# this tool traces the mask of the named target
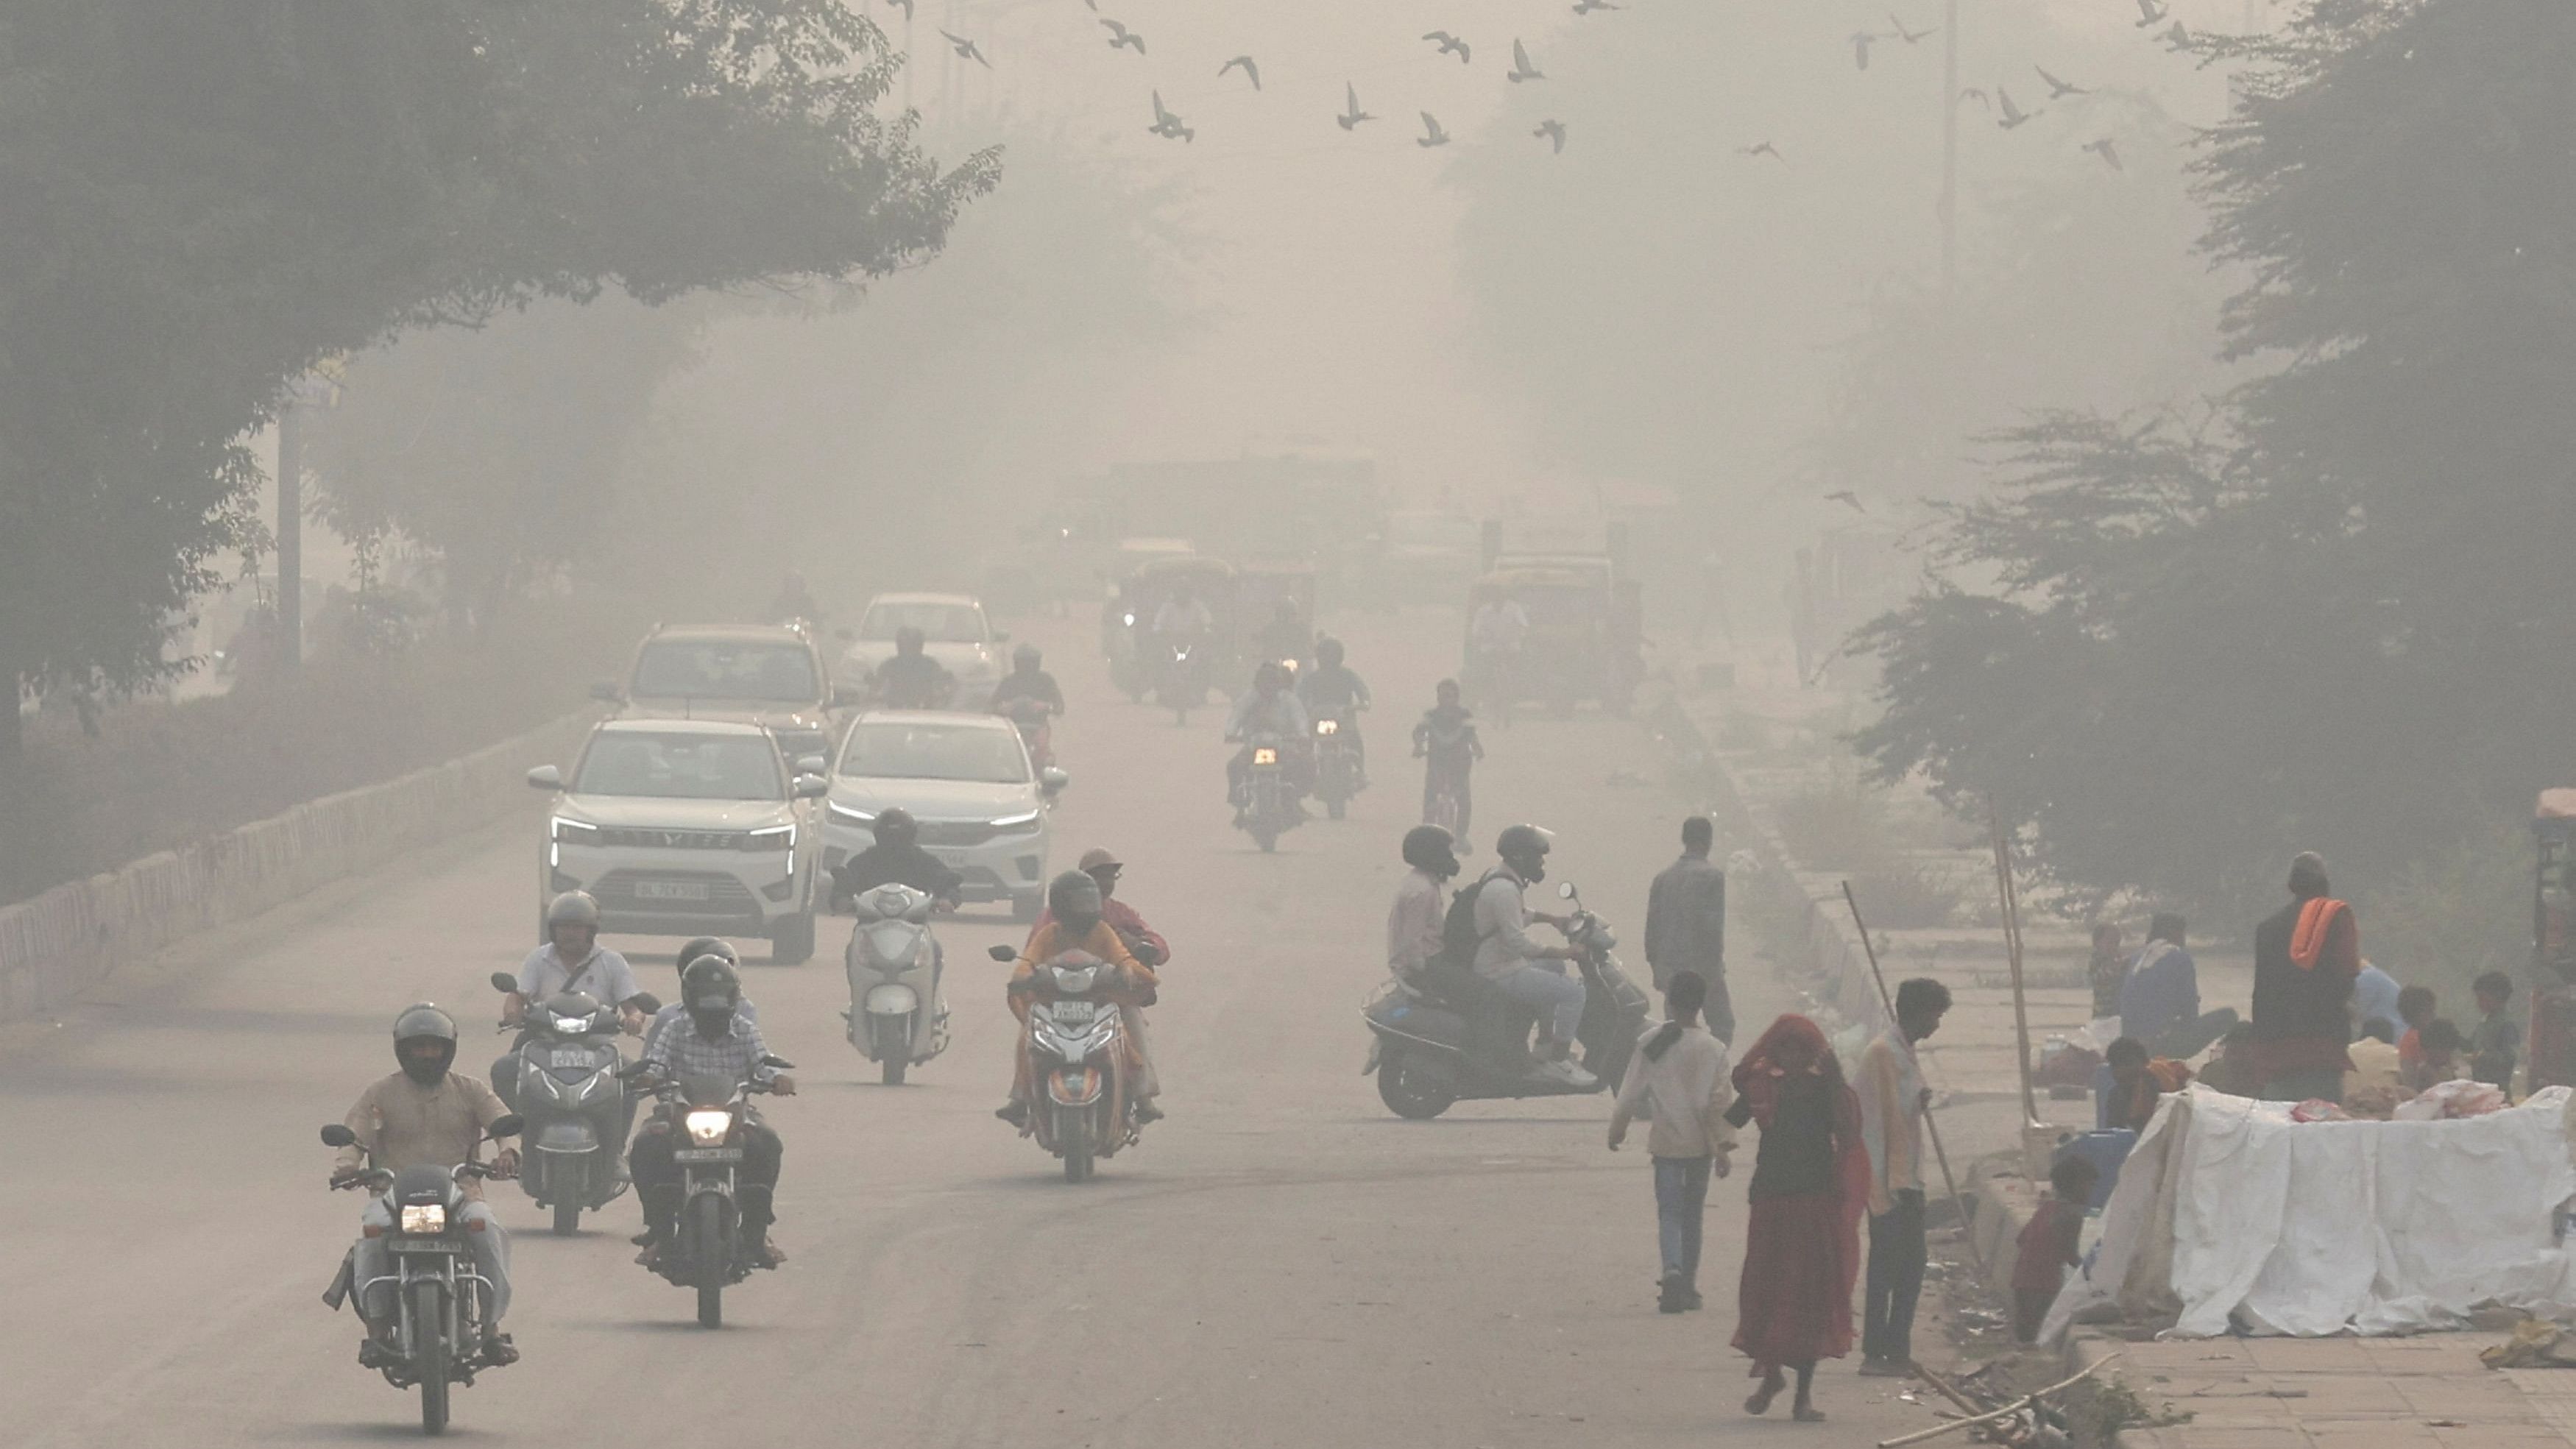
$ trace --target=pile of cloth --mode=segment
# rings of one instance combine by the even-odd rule
[[[2294,1121],[2291,1106],[2233,1097],[2197,1084],[2165,1098],[2125,1162],[2103,1216],[2099,1251],[2060,1294],[2043,1329],[2043,1341],[2057,1338],[2079,1314],[2171,1321],[2178,1336],[2396,1334],[2465,1326],[2472,1311],[2492,1303],[2552,1322],[2576,1322],[2576,1254],[2558,1240],[2557,1213],[2576,1193],[2569,1143],[2569,1089],[2551,1087],[2518,1106],[2468,1116],[2420,1121]]]

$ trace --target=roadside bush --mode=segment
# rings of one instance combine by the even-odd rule
[[[1883,794],[1848,780],[1840,780],[1804,790],[1778,803],[1773,819],[1792,858],[1804,869],[1852,872],[1887,861],[1893,854],[1888,810]]]
[[[2357,903],[2363,954],[2404,983],[2430,985],[2440,995],[2445,1015],[2465,1025],[2471,1020],[2470,985],[2483,972],[2497,969],[2522,980],[2531,958],[2535,846],[2526,822],[2499,819],[2487,827],[2427,853],[2385,889],[2371,893]]]
[[[1935,928],[1950,924],[1964,896],[1957,875],[1934,864],[1891,862],[1853,872],[1848,879],[1872,931]]]

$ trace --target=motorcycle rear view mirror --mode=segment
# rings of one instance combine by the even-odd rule
[[[343,1123],[331,1123],[320,1128],[320,1140],[324,1145],[335,1148],[345,1148],[356,1144],[357,1138],[353,1130]]]
[[[664,1005],[658,997],[650,993],[640,993],[628,1002],[646,1016],[657,1014]]]
[[[792,1070],[796,1066],[793,1062],[773,1054],[764,1054],[761,1060],[762,1065],[775,1070]]]
[[[486,1137],[494,1140],[519,1134],[524,1125],[524,1118],[518,1114],[510,1113],[495,1119],[486,1130]]]
[[[1040,771],[1040,782],[1042,791],[1050,795],[1059,793],[1070,784],[1070,775],[1060,767],[1050,766]]]
[[[987,953],[990,958],[998,962],[1008,963],[1017,960],[1017,952],[1007,945],[996,945],[988,949]]]
[[[1577,897],[1577,889],[1573,882],[1568,881],[1560,884],[1557,893],[1561,899],[1572,900]]]
[[[495,971],[487,978],[491,986],[497,991],[507,994],[516,992],[518,986],[515,979],[510,973]]]

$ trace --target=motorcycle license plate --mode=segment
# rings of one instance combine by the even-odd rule
[[[557,1069],[569,1069],[589,1066],[592,1061],[592,1053],[579,1049],[556,1048],[550,1052],[549,1067]]]
[[[674,1150],[673,1157],[676,1163],[706,1163],[737,1162],[743,1159],[743,1149],[736,1147],[718,1147],[714,1148],[685,1148]]]
[[[639,881],[633,886],[637,899],[652,900],[701,902],[711,899],[711,887],[705,882],[673,882]]]
[[[395,1253],[450,1254],[455,1251],[455,1244],[439,1239],[415,1239],[393,1238],[388,1245]]]

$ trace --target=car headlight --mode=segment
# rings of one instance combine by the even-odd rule
[[[837,802],[832,802],[827,806],[830,819],[861,827],[873,827],[877,813],[845,806]]]
[[[1043,817],[1043,810],[1032,810],[1027,812],[996,818],[990,821],[991,827],[998,831],[1011,832],[1034,828]]]
[[[557,843],[592,845],[598,844],[602,837],[601,827],[585,821],[558,815],[551,819],[552,839]]]
[[[1278,755],[1275,748],[1263,747],[1255,750],[1253,754],[1253,764],[1257,766],[1275,765],[1278,761]]]
[[[1319,736],[1331,736],[1338,733],[1338,721],[1333,719],[1327,719],[1317,722],[1316,731]]]
[[[445,1232],[447,1223],[445,1206],[438,1204],[414,1204],[401,1207],[400,1231],[405,1234],[440,1234]]]
[[[779,850],[793,851],[795,844],[795,826],[791,823],[782,825],[752,830],[744,836],[743,849],[752,852]]]
[[[728,1110],[702,1109],[689,1111],[685,1117],[685,1127],[692,1140],[699,1146],[709,1147],[722,1145],[733,1125],[733,1114]]]

